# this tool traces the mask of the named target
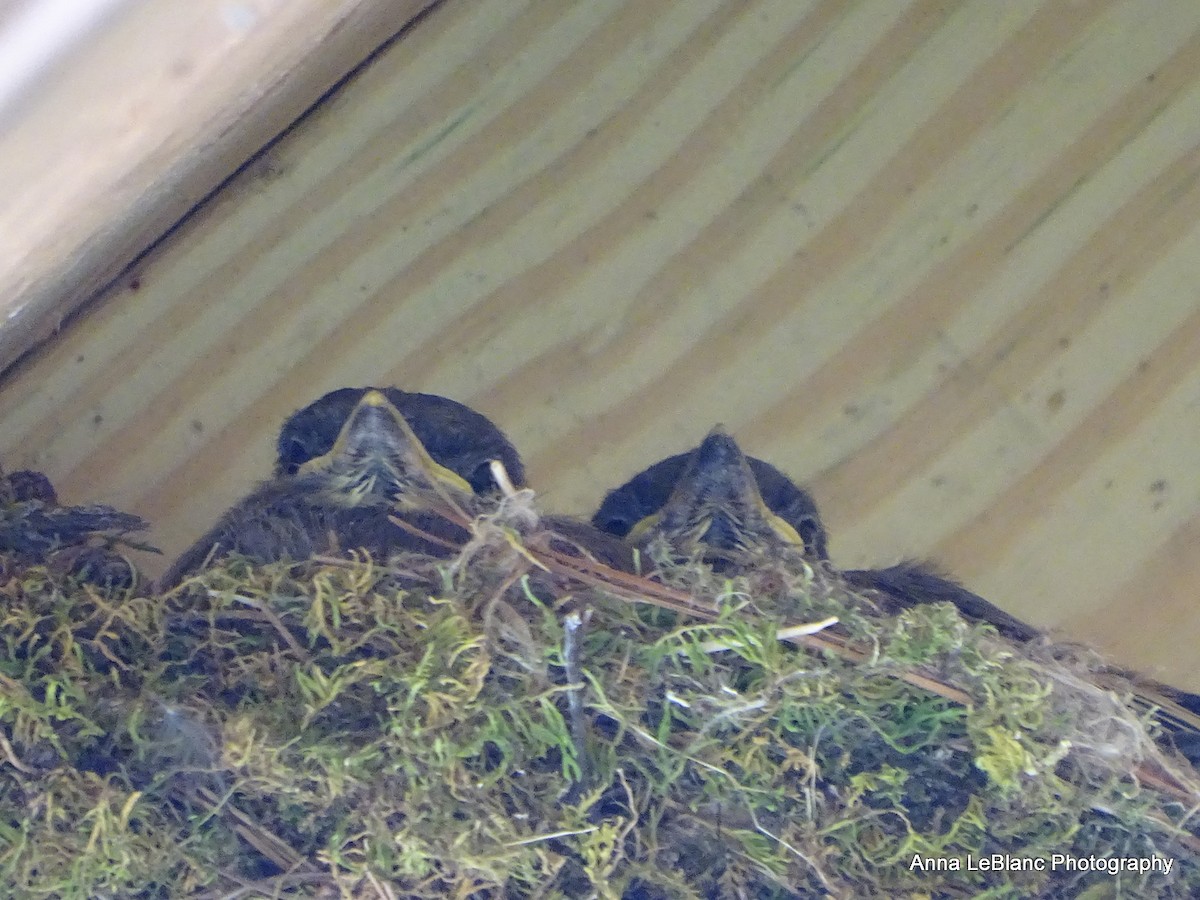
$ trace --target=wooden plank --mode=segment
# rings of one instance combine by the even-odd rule
[[[554,3],[447,2],[226,187],[78,322],[0,385],[0,460],[45,468],[72,500],[104,499],[148,515],[163,549],[177,551],[270,468],[272,437],[284,415],[337,385],[387,383],[454,396],[494,417],[521,448],[547,509],[587,513],[608,489],[657,457],[693,446],[714,422],[724,422],[747,448],[810,484],[833,531],[833,558],[846,567],[932,554],[990,599],[1020,616],[1102,644],[1124,661],[1198,688],[1189,653],[1200,638],[1195,543],[1200,517],[1200,7],[1190,0],[972,3],[815,0],[606,0]]]
[[[52,34],[43,73],[22,84],[24,94],[8,105],[0,139],[0,236],[0,371],[49,333],[251,155],[282,130],[367,55],[411,21],[431,0],[336,0],[239,0],[235,2],[143,3],[109,0],[110,12],[80,43],[65,39],[55,56]],[[12,10],[8,22],[15,31],[20,9]],[[40,29],[52,30],[52,17]]]

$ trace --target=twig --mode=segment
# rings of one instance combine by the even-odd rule
[[[9,742],[4,734],[0,731],[0,747],[3,751],[5,756],[12,766],[26,775],[33,775],[37,774],[35,770],[25,764],[18,758]]]
[[[409,533],[431,544],[456,552],[462,549],[461,544],[436,536],[426,531],[396,515],[389,515],[389,521]],[[469,521],[459,523],[466,529],[471,525]],[[451,517],[446,516],[447,520],[454,521]]]
[[[779,640],[792,641],[800,637],[814,634],[838,623],[839,619],[835,615],[819,621],[791,626],[778,631],[776,636]],[[737,644],[724,640],[713,640],[700,643],[699,649],[710,654],[732,649]]]
[[[598,829],[598,825],[585,828],[549,833],[538,835],[504,844],[505,847],[519,847],[561,838],[593,833]]]
[[[489,469],[494,479],[504,495],[511,498],[516,495],[517,490],[513,484],[505,466],[501,460],[494,459],[489,462]]]
[[[196,895],[192,900],[235,900],[250,895],[271,897],[283,896],[283,891],[291,887],[316,884],[332,886],[334,881],[328,874],[321,872],[300,872],[284,874],[257,881],[247,881],[223,870],[219,873],[226,879],[240,885],[232,891],[215,890]]]
[[[377,893],[384,900],[397,900],[396,895],[390,886],[381,881],[374,873],[367,871],[366,878]]]
[[[568,701],[569,725],[580,771],[576,786],[590,783],[590,764],[586,743],[586,728],[583,699],[586,684],[583,680],[579,657],[582,634],[591,616],[591,609],[581,614],[578,610],[571,610],[564,619],[563,657],[569,690]]]
[[[268,605],[250,597],[244,595],[208,589],[207,593],[210,598],[219,598],[230,597],[258,611],[269,621],[300,660],[306,664],[311,663],[311,656],[296,639],[294,635],[290,632],[276,613]]]
[[[199,799],[208,804],[214,814],[224,813],[235,820],[234,827],[240,836],[284,872],[314,871],[304,856],[248,814],[228,802],[228,798],[219,798],[210,789],[203,787],[196,787],[193,792]]]

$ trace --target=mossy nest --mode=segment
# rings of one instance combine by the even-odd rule
[[[664,562],[660,582],[607,572],[576,555],[556,551],[527,502],[477,523],[473,541],[456,559],[324,560],[257,567],[231,559],[159,599],[130,589],[106,591],[41,566],[8,566],[0,592],[0,879],[21,897],[606,897],[1200,897],[1200,855],[1192,816],[1200,791],[1191,769],[1152,743],[1148,719],[1090,677],[1096,661],[1047,643],[1018,648],[940,604],[885,617],[831,574],[794,559],[765,560],[746,575],[727,578],[691,561]],[[1170,871],[1085,871],[1050,864],[1053,856],[1171,861]],[[832,619],[838,624],[812,634],[792,626]],[[1004,872],[978,868],[979,861],[1004,859]]]

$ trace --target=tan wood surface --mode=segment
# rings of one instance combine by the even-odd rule
[[[0,460],[47,470],[68,500],[106,500],[149,516],[167,554],[180,550],[270,467],[273,434],[285,414],[335,386],[372,383],[450,394],[495,418],[523,451],[548,509],[587,513],[611,487],[657,457],[693,446],[715,421],[726,424],[747,448],[811,485],[833,533],[832,555],[845,566],[930,554],[994,602],[1041,625],[1102,644],[1121,659],[1196,688],[1200,616],[1200,5],[1191,0],[1008,0],[997,2],[621,0],[539,2],[449,0],[201,209],[79,321],[0,385]]]
[[[63,29],[61,3],[32,35],[14,25],[38,0],[0,11],[0,37],[20,42],[42,36],[50,46],[43,61],[0,110],[0,331],[0,369],[53,332],[73,312],[249,157],[290,123],[368,55],[417,16],[433,0],[192,0],[170,3],[135,0],[103,0],[107,10],[86,33],[55,48],[55,28]]]

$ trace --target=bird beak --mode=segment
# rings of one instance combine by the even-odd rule
[[[628,540],[636,541],[652,530],[661,530],[669,534],[689,534],[713,548],[729,550],[748,547],[761,542],[769,533],[785,544],[805,549],[805,543],[795,528],[771,511],[764,500],[748,461],[736,441],[717,425],[693,452],[671,494],[662,509],[637,523],[630,532]]]
[[[298,474],[327,471],[348,465],[358,468],[421,475],[433,486],[441,486],[458,495],[473,495],[473,489],[464,479],[432,458],[405,418],[381,391],[372,390],[365,394],[347,419],[329,452],[306,462],[299,468]]]

